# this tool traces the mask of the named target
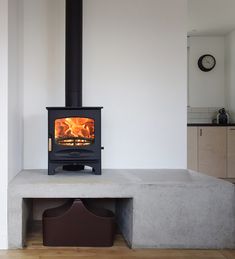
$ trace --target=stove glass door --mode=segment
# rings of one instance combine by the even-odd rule
[[[94,119],[82,117],[67,117],[69,118],[64,118],[56,119],[55,122],[55,133],[54,131],[55,137],[55,141],[58,145],[69,146],[87,146],[93,144],[95,139],[95,124]]]

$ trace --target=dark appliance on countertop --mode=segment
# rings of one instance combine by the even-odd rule
[[[48,174],[53,175],[59,167],[66,171],[76,171],[83,170],[85,166],[90,166],[95,174],[101,175],[101,111],[102,107],[82,107],[82,49],[83,5],[82,0],[66,0],[66,78],[65,87],[66,103],[65,107],[47,107],[48,113]]]
[[[224,124],[222,125],[226,124],[229,124],[229,115],[224,108],[222,108],[218,111],[217,118],[217,124]]]

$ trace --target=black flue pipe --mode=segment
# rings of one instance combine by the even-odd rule
[[[66,0],[66,66],[65,85],[65,89],[66,93],[65,94],[66,98],[65,103],[66,107],[82,107],[82,43],[83,11],[82,13],[83,7],[82,0]]]

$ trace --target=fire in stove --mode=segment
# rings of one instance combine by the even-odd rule
[[[64,118],[56,119],[55,122],[55,139],[57,143],[57,144],[61,145],[70,146],[86,146],[90,145],[94,143],[95,136],[94,127],[94,120],[90,118],[75,117],[71,117],[69,118]]]

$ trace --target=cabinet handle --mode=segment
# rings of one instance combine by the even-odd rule
[[[200,129],[200,136],[202,136],[202,129]]]
[[[231,128],[228,130],[235,130],[235,128]]]

